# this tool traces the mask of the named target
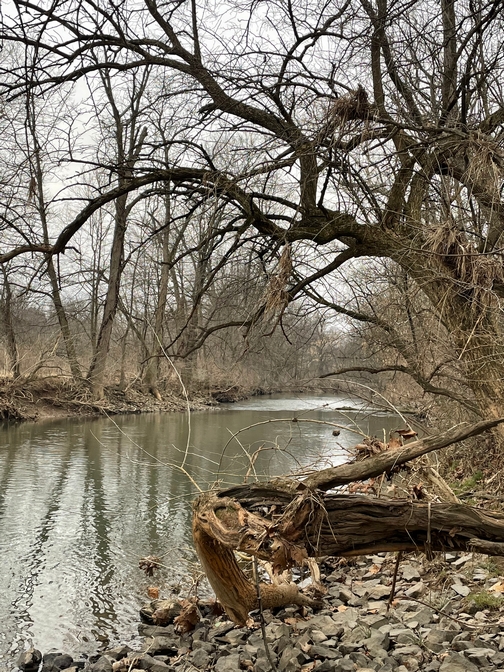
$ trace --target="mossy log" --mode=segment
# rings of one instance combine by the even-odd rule
[[[480,510],[462,504],[413,501],[405,499],[391,499],[326,492],[336,486],[386,473],[413,458],[472,436],[495,426],[504,419],[468,425],[391,450],[370,459],[321,471],[302,481],[286,478],[203,494],[194,503],[193,533],[196,549],[211,585],[230,618],[237,623],[245,624],[248,612],[259,606],[258,595],[264,608],[292,603],[311,604],[310,600],[299,592],[295,584],[257,586],[245,576],[238,564],[233,551],[241,551],[269,562],[277,575],[295,565],[301,565],[307,558],[331,555],[345,557],[387,551],[412,551],[481,550],[489,554],[502,555],[504,547],[504,514]]]

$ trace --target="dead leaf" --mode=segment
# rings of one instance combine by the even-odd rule
[[[174,619],[175,631],[179,634],[184,634],[193,630],[201,617],[199,610],[195,601],[185,600],[181,601],[182,610],[179,616]]]
[[[504,593],[504,581],[502,582],[500,582],[493,585],[489,590],[497,592]]]
[[[159,598],[159,594],[160,592],[159,587],[153,586],[149,586],[147,589],[147,593],[150,598],[153,599],[157,599]]]
[[[342,612],[346,611],[348,608],[348,607],[344,605],[340,605],[337,607],[337,611]]]
[[[402,429],[394,430],[394,433],[396,433],[405,439],[413,438],[419,434],[410,428],[404,428],[406,429]]]
[[[380,572],[381,571],[381,567],[375,564],[373,564],[369,570],[369,573],[373,575],[374,575]]]
[[[159,568],[161,563],[160,558],[156,556],[144,556],[139,561],[139,568],[145,572],[147,576],[153,576],[154,570]]]

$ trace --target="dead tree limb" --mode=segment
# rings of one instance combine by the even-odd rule
[[[462,504],[450,503],[427,503],[402,499],[389,499],[326,492],[337,486],[387,473],[395,467],[424,454],[476,435],[504,422],[503,418],[456,428],[383,453],[363,461],[322,470],[301,481],[288,478],[276,479],[269,482],[238,486],[224,491],[207,493],[195,500],[193,515],[193,535],[197,551],[211,585],[232,620],[241,624],[246,622],[248,612],[257,607],[256,585],[249,581],[237,563],[233,551],[238,550],[268,561],[277,574],[294,565],[301,565],[307,558],[327,555],[350,556],[387,551],[407,551],[480,550],[488,554],[504,554],[504,514],[479,510]],[[311,604],[310,600],[300,593],[294,584],[274,585],[261,585],[261,598],[264,608],[292,603]]]

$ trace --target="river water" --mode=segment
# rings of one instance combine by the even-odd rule
[[[341,396],[263,396],[213,411],[194,412],[189,417],[182,413],[124,416],[106,419],[53,421],[38,424],[4,425],[0,428],[0,670],[10,669],[19,652],[32,645],[46,652],[54,648],[70,653],[94,653],[100,647],[132,640],[141,604],[146,602],[148,585],[160,586],[163,597],[180,588],[183,595],[199,575],[190,535],[191,501],[199,492],[218,482],[220,486],[297,471],[305,471],[316,464],[327,466],[345,461],[347,448],[359,442],[361,432],[379,436],[402,423],[396,416],[366,411],[357,403]],[[140,557],[153,554],[162,558],[162,568],[150,579],[137,567]],[[340,436],[332,435],[338,425]]]

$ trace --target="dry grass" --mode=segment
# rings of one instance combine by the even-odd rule
[[[492,289],[495,282],[504,283],[504,268],[500,259],[493,256],[480,254],[466,238],[464,232],[451,220],[447,220],[434,228],[432,228],[426,238],[426,247],[435,254],[442,258],[447,266],[453,270],[456,282],[460,283],[462,289],[470,289],[473,293],[472,307],[479,309],[495,305],[498,299]]]
[[[292,273],[292,263],[290,245],[286,243],[279,260],[276,273],[270,276],[265,298],[265,308],[267,312],[282,312],[288,304],[288,293],[286,290],[287,285]]]

